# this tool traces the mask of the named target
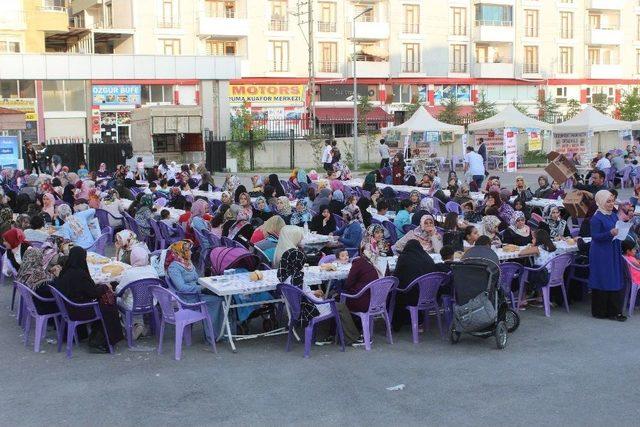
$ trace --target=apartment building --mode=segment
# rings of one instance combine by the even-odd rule
[[[534,111],[535,99],[542,94],[554,97],[562,106],[573,98],[584,104],[590,102],[594,94],[605,94],[613,103],[640,80],[640,1],[628,0],[313,0],[312,30],[318,116],[330,121],[331,109],[349,104],[355,65],[359,95],[367,94],[375,104],[402,119],[404,104],[419,100],[436,110],[446,96],[456,96],[469,112],[481,93],[500,105],[516,101]],[[218,94],[235,107],[249,102],[256,117],[294,119],[304,115],[311,96],[307,95],[309,14],[306,1],[290,0],[2,0],[7,7],[0,19],[0,51],[8,55],[42,53],[48,61],[89,56],[97,63],[113,60],[115,79],[104,76],[83,89],[90,94],[93,87],[138,82],[141,103],[204,104],[199,74],[204,69],[154,68],[156,74],[172,73],[175,79],[161,78],[147,82],[135,78],[135,70],[121,67],[117,58],[124,57],[160,64],[170,58],[229,59],[235,79]],[[10,95],[21,94],[23,83],[16,82]],[[212,75],[227,69],[205,70]],[[107,112],[115,106],[100,106]],[[23,87],[31,87],[27,78]]]

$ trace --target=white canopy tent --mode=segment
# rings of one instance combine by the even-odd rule
[[[508,105],[507,107],[497,114],[484,120],[469,124],[468,129],[471,132],[485,130],[508,128],[512,128],[527,129],[527,128],[545,130],[551,130],[552,125],[527,116],[519,111],[514,105]]]
[[[553,126],[554,133],[600,132],[612,131],[629,130],[632,128],[632,122],[617,120],[603,114],[589,105],[580,113],[571,119]]]
[[[409,119],[400,125],[388,128],[387,131],[400,131],[403,135],[412,132],[452,132],[455,134],[464,134],[464,126],[453,125],[439,121],[428,113],[424,106],[420,106]]]

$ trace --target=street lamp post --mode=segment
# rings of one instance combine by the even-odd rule
[[[353,108],[354,112],[353,129],[354,160],[354,169],[358,169],[359,165],[358,156],[358,143],[357,145],[358,133],[357,125],[358,123],[358,112],[357,108],[358,106],[357,87],[356,58],[356,20],[361,16],[373,10],[373,8],[369,7],[357,15],[353,19],[352,33],[353,51],[352,63],[353,79]]]

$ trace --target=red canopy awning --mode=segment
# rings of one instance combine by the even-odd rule
[[[353,121],[354,117],[354,113],[353,108],[345,107],[320,107],[315,109],[315,115],[317,120],[321,123],[348,123]],[[387,113],[380,107],[376,107],[366,115],[366,121],[371,123],[392,122],[394,119],[393,115]]]

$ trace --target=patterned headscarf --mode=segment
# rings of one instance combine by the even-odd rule
[[[346,215],[346,221],[350,224],[354,222],[355,221],[362,222],[362,216],[359,208],[358,206],[349,204],[340,212],[344,215]]]
[[[13,220],[13,213],[12,209],[8,207],[3,207],[5,208],[0,209],[0,222],[3,223],[11,223]]]
[[[121,231],[116,234],[116,241],[118,244],[118,246],[124,250],[130,250],[137,242],[137,236],[131,231],[127,229]]]
[[[372,224],[367,229],[360,246],[362,255],[368,259],[375,267],[379,256],[386,251],[387,244],[383,237],[380,242],[375,239],[375,233],[382,232],[384,236],[384,227],[379,224]]]
[[[482,222],[483,226],[484,234],[491,237],[498,233],[498,228],[501,222],[501,220],[496,216],[492,215],[488,215],[483,218]]]
[[[71,208],[66,204],[60,204],[62,205],[58,205],[56,209],[57,209],[58,215],[62,220],[65,220],[73,214]]]
[[[286,196],[282,196],[277,198],[278,202],[277,205],[278,214],[280,215],[287,216],[291,215],[291,206],[289,200]]]
[[[510,229],[517,234],[523,237],[528,237],[530,234],[530,228],[525,223],[525,226],[519,229],[516,224],[518,220],[526,220],[524,213],[521,211],[514,211],[511,217]]]
[[[43,199],[43,204],[42,211],[46,213],[47,213],[52,219],[55,213],[55,197],[50,193],[44,193],[43,196],[42,201]]]
[[[140,205],[141,209],[143,207],[151,208],[153,205],[153,196],[150,194],[144,194],[140,200]]]
[[[22,258],[22,261],[16,280],[35,291],[40,286],[53,280],[53,275],[46,270],[44,263],[42,250],[34,247],[29,247],[25,252]]]
[[[193,244],[192,240],[184,239],[186,240],[181,240],[172,244],[169,248],[175,257],[177,261],[187,268],[191,268],[192,265],[191,260],[191,251]]]

